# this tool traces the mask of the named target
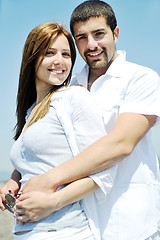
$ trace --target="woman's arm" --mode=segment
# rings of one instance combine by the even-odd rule
[[[90,178],[88,177],[83,179],[82,179],[71,183],[62,189],[54,193],[45,193],[37,191],[31,192],[24,194],[23,193],[17,201],[15,208],[17,214],[14,216],[17,218],[18,222],[35,222],[40,220],[51,214],[51,213],[56,211],[66,206],[82,199],[88,195],[89,194],[97,190],[98,188],[97,184]]]

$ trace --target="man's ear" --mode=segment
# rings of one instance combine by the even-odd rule
[[[117,43],[119,34],[119,27],[117,25],[116,28],[114,30],[114,39],[115,43]]]

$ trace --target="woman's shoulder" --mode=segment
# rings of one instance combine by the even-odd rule
[[[73,85],[64,87],[58,91],[62,92],[60,91],[64,91],[77,92],[75,93],[80,92],[87,92],[89,91],[82,86],[84,85],[82,85],[76,84],[78,85]]]
[[[80,97],[85,97],[85,95],[90,95],[90,92],[87,90],[81,85],[71,85],[73,86],[68,86],[61,88],[54,93],[56,94],[53,94],[53,98],[56,97],[69,97],[67,98],[74,97],[74,95],[77,99],[80,95]]]
[[[53,103],[53,105],[57,102],[61,101],[65,103],[65,105],[71,105],[72,107],[75,106],[79,107],[81,105],[90,104],[88,103],[93,102],[93,100],[90,92],[82,86],[78,85],[74,85],[70,86],[64,87],[60,89],[54,93],[51,99],[51,106]]]

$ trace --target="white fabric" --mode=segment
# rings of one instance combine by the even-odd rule
[[[14,240],[63,240],[61,239],[67,240],[71,240],[73,237],[74,235],[74,240],[96,240],[92,235],[90,230],[86,227],[83,227],[83,229],[73,229],[67,228],[59,231],[47,232],[42,230],[40,231],[33,231],[20,235],[14,235]]]
[[[107,183],[104,187],[108,188],[105,201],[100,203],[97,207],[98,214],[102,239],[123,240],[143,240],[160,230],[160,180],[158,160],[154,151],[150,138],[150,130],[146,135],[137,145],[130,156],[117,164],[114,168],[108,169]],[[124,52],[118,51],[118,57],[111,65],[107,72],[96,80],[91,87],[91,92],[102,109],[107,132],[111,132],[113,128],[118,115],[125,112],[129,112],[150,115],[158,115],[156,124],[160,122],[160,78],[155,72],[148,68],[137,65],[126,61]],[[75,78],[73,78],[72,84],[78,83],[87,87],[88,75],[88,66],[86,65],[80,74],[77,74]]]
[[[27,130],[25,134],[30,135],[31,139],[33,136],[33,132],[37,131],[35,136],[39,136],[37,142],[44,144],[42,140],[48,141],[48,145],[55,146],[51,141],[51,137],[50,135],[53,130],[54,126],[50,125],[53,120],[50,116],[53,111],[57,116],[60,121],[73,156],[77,155],[81,151],[88,147],[92,143],[106,134],[106,132],[102,116],[99,111],[97,105],[89,92],[83,88],[78,86],[65,88],[53,94],[52,99],[51,98],[50,108],[46,116],[38,121]],[[107,173],[105,171],[94,176],[94,180],[100,187],[98,194],[94,193],[90,195],[82,201],[82,206],[86,215],[87,215],[88,221],[91,229],[95,239],[100,240],[100,233],[97,214],[97,196],[99,201],[104,201],[106,194],[106,185]],[[33,161],[34,166],[29,169],[27,162],[24,166],[24,155],[21,161],[21,156],[16,155],[16,148],[15,143],[11,150],[12,160],[15,168],[21,171],[21,169],[25,169],[26,175],[28,171],[31,175],[42,173],[53,167],[57,160],[54,161],[54,154],[46,148],[41,147],[42,151],[40,151],[38,146],[38,153],[35,145],[30,138],[33,149],[31,148],[34,153],[39,155]],[[44,231],[50,230],[55,230],[55,226],[57,230],[56,237],[61,236],[62,223],[57,221],[55,225],[53,225],[52,219],[48,218],[52,215],[35,223],[26,223],[22,225],[16,225],[17,227],[16,231],[24,231],[31,230],[39,232],[41,228]],[[75,240],[74,232],[77,229],[69,225],[71,235]],[[47,135],[38,134],[45,125],[44,131]],[[82,238],[81,235],[76,239],[84,239],[85,233]],[[30,237],[33,232],[26,234]],[[65,225],[64,232],[68,229]],[[24,154],[24,146],[23,144],[22,149]],[[34,159],[27,159],[31,162]],[[59,153],[63,158],[63,153]],[[32,158],[32,152],[29,157]],[[70,224],[70,221],[64,223]],[[77,228],[80,231],[82,227]],[[73,218],[74,223],[75,225],[75,218]],[[62,157],[62,162],[65,162]],[[67,238],[67,231],[65,235]],[[27,181],[28,177],[24,180]],[[23,143],[24,141],[24,135],[23,137]],[[40,169],[42,172],[39,173]]]
[[[144,240],[160,240],[160,232],[159,231],[153,234],[153,235],[146,239]]]
[[[57,115],[62,125],[68,140],[73,156],[76,156],[78,153],[91,144],[97,139],[106,134],[106,131],[101,117],[100,116],[101,111],[99,109],[96,104],[93,104],[93,100],[90,93],[81,87],[75,86],[74,88],[73,85],[71,90],[70,88],[70,94],[67,94],[67,91],[62,91],[57,94],[53,95],[53,100],[51,103],[56,110]],[[82,205],[85,212],[87,216],[91,229],[96,240],[100,240],[101,238],[100,236],[101,222],[98,221],[98,217],[97,208],[100,203],[104,203],[111,184],[111,178],[115,173],[116,165],[108,170],[90,176],[100,187],[95,193],[91,194],[82,200]],[[86,116],[87,122],[83,123],[84,113]],[[74,112],[77,107],[77,113]],[[73,111],[76,121],[73,117]],[[73,125],[73,121],[74,122],[78,123]],[[88,133],[88,131],[92,131],[92,133]],[[83,107],[82,104],[83,100],[84,102]],[[74,97],[76,94],[76,98]],[[80,102],[81,104],[77,103]]]
[[[13,145],[10,156],[15,168],[21,173],[21,187],[28,181],[30,177],[47,172],[50,169],[55,167],[72,158],[73,156],[69,142],[68,144],[68,139],[62,125],[57,117],[56,111],[51,102],[48,112],[44,117],[36,122],[22,135],[18,139]],[[102,119],[95,110],[95,105],[89,96],[91,94],[82,88],[78,87],[76,91],[69,89],[64,93],[64,89],[60,96],[63,100],[63,96],[67,103],[66,112],[71,103],[73,106],[69,116],[73,126],[77,126],[78,125],[76,134],[80,136],[81,146],[83,142],[84,147],[87,147],[87,139],[92,139],[93,141],[102,136],[105,132],[104,125]],[[76,228],[80,229],[84,226],[88,226],[88,221],[79,201],[61,208],[59,211],[53,212],[48,216],[34,223],[28,222],[21,225],[15,223],[14,232],[22,232],[32,230],[39,230],[43,229],[43,231],[51,230],[58,231],[67,227]],[[84,134],[83,133],[83,127],[84,129],[87,121],[90,131]],[[33,107],[32,106],[27,112],[27,116],[28,118]],[[84,111],[86,104],[91,111]],[[72,99],[72,102],[66,100],[67,99]],[[56,92],[54,96],[60,94]],[[84,94],[85,91],[88,94]],[[80,96],[83,94],[83,98]],[[93,122],[92,116],[94,120]]]

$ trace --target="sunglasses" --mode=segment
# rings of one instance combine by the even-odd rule
[[[16,197],[13,195],[9,193],[8,192],[5,196],[5,200],[4,205],[6,209],[12,213],[14,213],[13,208],[16,202]]]

